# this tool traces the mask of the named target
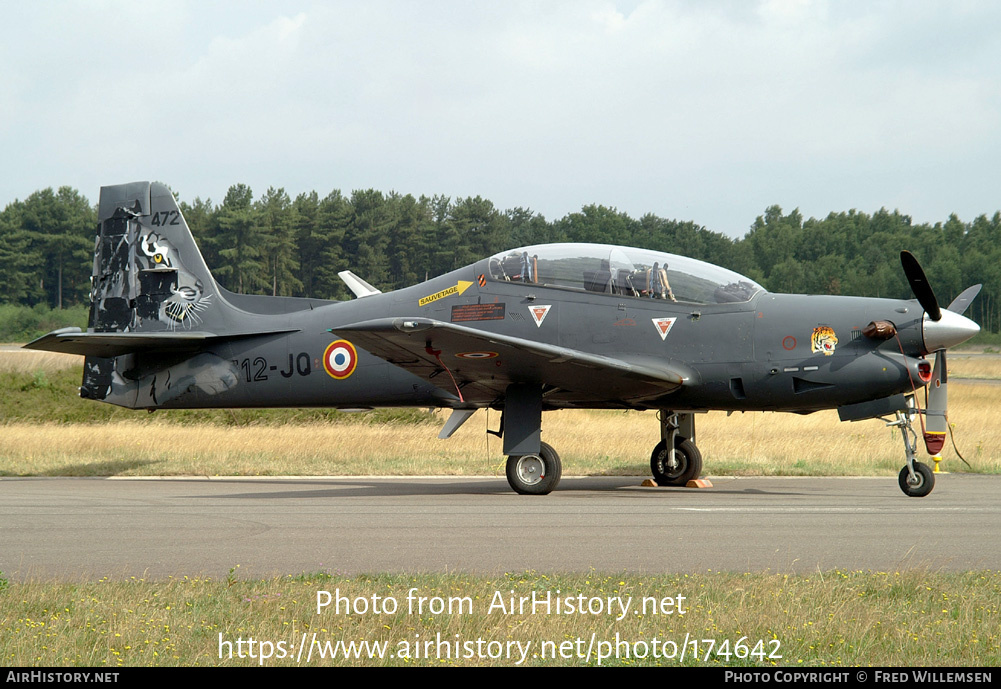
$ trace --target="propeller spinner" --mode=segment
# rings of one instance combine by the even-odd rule
[[[961,315],[980,290],[980,284],[967,289],[951,303],[946,311],[942,310],[922,268],[915,257],[909,251],[900,251],[901,263],[906,277],[916,298],[925,312],[922,331],[926,352],[933,353],[967,341],[981,330],[975,322]]]

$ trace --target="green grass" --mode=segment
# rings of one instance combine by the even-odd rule
[[[319,659],[317,650],[306,665],[516,665],[519,651],[493,659],[478,656],[476,641],[484,652],[519,643],[527,650],[524,665],[847,666],[997,666],[1001,661],[1001,632],[997,623],[1001,598],[1001,571],[963,573],[832,571],[803,576],[718,572],[644,575],[511,573],[496,576],[379,574],[349,577],[325,570],[308,574],[253,581],[179,577],[163,581],[131,580],[72,584],[47,581],[12,582],[0,595],[0,661],[11,665],[84,666],[293,665],[300,642],[385,645],[386,657]],[[628,614],[561,614],[500,609],[498,602],[533,595],[542,596],[629,601]],[[317,610],[320,590],[352,600],[352,615],[331,605]],[[430,657],[416,657],[412,643],[440,638],[452,646],[430,646]],[[655,638],[660,653],[676,655],[667,659],[650,657]],[[258,658],[262,641],[270,645],[271,658]],[[256,639],[255,657],[250,657],[249,638]],[[698,658],[693,658],[691,640],[697,640]],[[689,638],[684,661],[679,652]],[[398,657],[406,647],[409,658]]]
[[[0,342],[27,342],[58,328],[73,326],[85,328],[88,320],[89,307],[81,305],[61,309],[52,309],[42,304],[31,307],[7,304],[0,304]]]

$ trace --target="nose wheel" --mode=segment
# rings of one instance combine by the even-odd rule
[[[914,472],[912,477],[909,466],[904,466],[901,470],[898,479],[899,485],[902,491],[909,497],[923,497],[929,494],[934,487],[935,479],[932,469],[927,465],[923,463],[915,461],[913,465]]]
[[[887,423],[888,426],[895,426],[900,428],[904,444],[907,463],[901,470],[898,477],[898,483],[904,494],[910,497],[924,497],[932,492],[935,482],[935,476],[930,467],[916,460],[917,448],[917,435],[913,429],[912,422],[912,413],[903,411],[897,411],[895,420]]]

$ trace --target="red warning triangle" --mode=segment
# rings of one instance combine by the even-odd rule
[[[675,316],[671,318],[655,318],[651,320],[663,340],[666,340],[666,337],[677,319]]]
[[[551,305],[530,305],[528,308],[533,318],[536,323],[537,327],[541,327],[543,321],[551,308]]]

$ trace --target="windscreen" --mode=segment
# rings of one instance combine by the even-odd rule
[[[520,248],[496,254],[489,259],[489,277],[494,280],[537,284],[543,286],[637,298],[662,299],[695,304],[730,303],[747,301],[762,288],[755,282],[737,273],[711,264],[681,256],[648,250],[597,244],[547,244]]]

